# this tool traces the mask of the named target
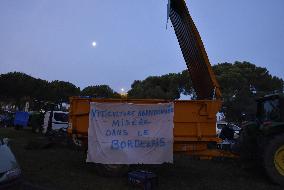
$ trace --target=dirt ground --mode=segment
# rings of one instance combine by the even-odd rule
[[[61,190],[71,190],[106,189],[112,190],[123,189],[134,189],[127,183],[127,176],[121,177],[104,177],[97,175],[94,166],[85,164],[86,155],[84,151],[67,146],[54,146],[44,149],[27,149],[27,144],[36,139],[41,135],[34,134],[28,129],[17,131],[11,128],[0,128],[0,137],[7,137],[11,139],[11,147],[23,171],[24,185],[26,189]],[[173,165],[166,165],[150,168],[158,177],[158,185],[157,189],[186,189],[197,190],[202,189],[215,190],[240,190],[251,189],[266,190],[279,190],[283,188],[271,183],[260,168],[243,169],[242,164],[237,160],[195,160],[183,155],[175,155],[175,160]]]

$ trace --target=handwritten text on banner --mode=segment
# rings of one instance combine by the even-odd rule
[[[146,104],[114,103],[102,103],[92,102],[90,105],[89,124],[88,135],[88,151],[87,162],[91,162],[107,164],[136,164],[140,163],[147,164],[160,164],[166,162],[173,162],[173,125],[174,103]]]

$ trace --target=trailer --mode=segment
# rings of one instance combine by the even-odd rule
[[[219,85],[213,72],[201,38],[187,8],[186,4],[184,0],[169,0],[168,9],[168,14],[175,31],[184,59],[188,69],[197,98],[196,100],[176,100],[136,99],[129,99],[125,98],[119,99],[102,99],[87,97],[71,97],[70,101],[69,124],[68,133],[78,145],[87,146],[89,121],[90,105],[92,102],[103,103],[155,104],[173,102],[174,108],[173,149],[174,153],[182,153],[198,157],[202,159],[210,159],[214,157],[226,157],[235,158],[240,155],[230,151],[226,151],[216,148],[221,141],[216,135],[216,115],[222,105],[222,97]],[[249,153],[256,152],[264,152],[264,167],[274,182],[284,185],[283,149],[284,145],[283,136],[283,103],[281,103],[282,109],[274,109],[278,112],[282,114],[279,118],[276,123],[258,122],[250,123],[245,125],[246,133],[241,133],[243,149],[247,149]],[[105,171],[114,174],[118,171],[128,167],[124,165],[107,165],[101,164],[101,171]],[[260,161],[263,157],[258,153],[258,158]],[[273,104],[269,107],[278,107]],[[264,99],[259,105],[263,105]],[[264,110],[259,108],[261,113]],[[264,127],[269,125],[271,128]],[[269,145],[264,146],[265,142]],[[265,148],[256,148],[261,146]]]

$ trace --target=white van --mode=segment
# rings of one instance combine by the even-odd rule
[[[49,115],[52,113],[51,111],[47,111],[44,116],[43,131],[43,133],[46,133],[47,130],[50,117],[51,117],[52,120],[52,128],[53,130],[57,130],[61,128],[67,128],[68,126],[68,112],[58,111],[53,111],[53,114],[52,116]]]

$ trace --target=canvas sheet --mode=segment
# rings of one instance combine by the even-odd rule
[[[109,164],[160,164],[165,162],[172,163],[173,161],[173,127],[174,103],[146,104],[116,103],[102,103],[92,102],[90,105],[89,124],[88,135],[88,147],[87,162],[92,162],[96,163]]]

